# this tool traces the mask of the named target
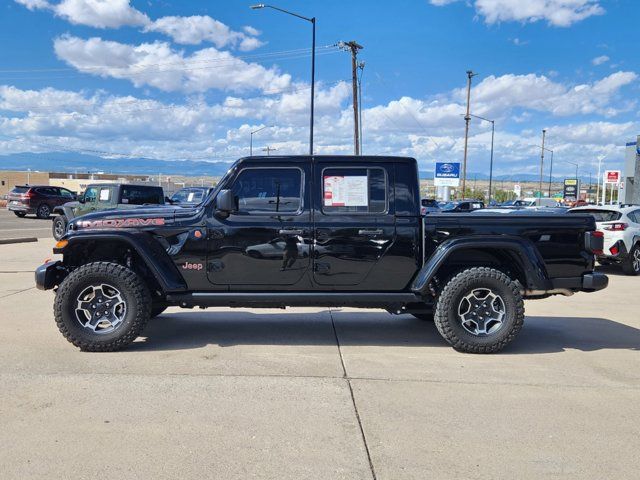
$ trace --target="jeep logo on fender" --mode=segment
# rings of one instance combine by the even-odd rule
[[[88,220],[78,222],[79,228],[84,228],[88,229],[95,228],[125,228],[134,227],[157,226],[161,226],[165,224],[165,220],[162,218],[128,218],[126,219],[118,219],[96,220],[92,221]]]
[[[204,268],[203,264],[199,263],[193,263],[185,262],[181,267],[186,270],[196,270],[198,271],[203,269]]]

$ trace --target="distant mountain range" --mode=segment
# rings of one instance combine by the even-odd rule
[[[105,158],[98,156],[78,153],[62,152],[34,153],[26,152],[7,155],[0,155],[0,170],[21,170],[89,173],[113,173],[158,175],[210,176],[217,177],[224,175],[232,162],[183,160],[162,160],[143,158]],[[539,176],[534,174],[509,174],[493,176],[495,181],[538,181]],[[475,179],[485,181],[489,179],[488,173],[468,172],[466,181],[471,182]],[[420,170],[420,179],[432,179],[434,174],[432,170]],[[562,182],[565,177],[553,177],[553,182]],[[581,181],[589,181],[588,177],[581,177]],[[545,175],[544,182],[549,180]]]
[[[22,153],[0,156],[0,170],[23,170],[80,173],[99,173],[141,174],[156,175],[160,173],[164,175],[204,176],[222,177],[232,162],[217,162],[186,160],[162,160],[143,158],[104,158],[92,155],[63,152],[51,152],[47,153]]]

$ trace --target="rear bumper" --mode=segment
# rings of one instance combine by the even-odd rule
[[[594,273],[585,274],[580,277],[573,277],[552,279],[553,288],[557,290],[564,290],[589,292],[593,292],[604,289],[608,286],[609,279],[605,274],[598,272],[592,272]]]
[[[14,211],[23,212],[28,214],[31,213],[35,213],[35,209],[32,208],[26,205],[20,204],[15,204],[13,205],[8,203],[6,208],[10,211]]]
[[[605,246],[604,253],[603,255],[599,255],[595,258],[600,259],[610,260],[616,261],[620,261],[628,257],[628,252],[624,240],[619,240],[617,241]],[[611,248],[616,248],[617,253],[613,254],[611,251]]]
[[[36,287],[41,290],[47,290],[52,289],[61,282],[64,277],[65,270],[62,266],[62,261],[50,261],[36,268],[35,273],[35,279]]]

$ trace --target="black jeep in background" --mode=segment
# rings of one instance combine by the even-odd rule
[[[442,337],[460,352],[495,353],[513,341],[524,324],[524,299],[596,291],[607,287],[607,276],[594,272],[594,254],[602,253],[602,232],[595,232],[595,220],[589,215],[493,215],[454,213],[421,215],[417,163],[410,157],[273,156],[244,158],[235,163],[205,202],[192,208],[172,206],[91,213],[71,221],[68,232],[53,250],[64,258],[38,267],[35,276],[38,289],[56,289],[54,312],[59,330],[70,342],[85,351],[113,351],[125,347],[141,333],[148,320],[171,305],[185,308],[219,306],[244,307],[276,307],[301,306],[382,308],[394,314],[409,314],[434,322]]]
[[[165,201],[163,190],[160,186],[125,184],[105,184],[89,184],[84,192],[76,201],[66,203],[53,209],[57,216],[53,219],[52,232],[54,237],[57,241],[65,234],[69,220],[96,211],[119,209],[129,209],[144,205],[163,205]]]

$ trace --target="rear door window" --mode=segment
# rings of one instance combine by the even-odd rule
[[[121,203],[134,205],[153,204],[158,204],[163,203],[163,194],[161,190],[154,188],[150,188],[131,186],[122,186]]]
[[[322,189],[323,195],[322,212],[328,214],[338,214],[345,213],[368,214],[385,213],[388,209],[388,182],[385,170],[379,167],[361,168],[335,167],[337,168],[325,168],[322,172]]]
[[[619,220],[621,217],[621,213],[617,211],[590,209],[585,209],[583,210],[574,210],[569,213],[579,214],[589,214],[594,217],[596,222],[606,222]]]

